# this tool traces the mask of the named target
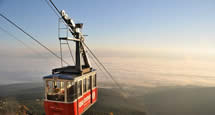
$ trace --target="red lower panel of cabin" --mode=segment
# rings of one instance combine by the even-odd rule
[[[50,101],[44,101],[44,104],[46,115],[77,115],[77,102],[71,103],[54,102]]]
[[[51,101],[44,101],[44,104],[46,115],[79,115],[77,114],[81,115],[84,111],[87,111],[85,110],[89,108],[88,107],[96,102],[98,94],[97,95],[98,89],[96,88],[93,89],[83,94],[83,96],[82,96],[77,100],[79,101],[75,101],[72,103],[57,102]],[[78,111],[77,109],[78,106]]]

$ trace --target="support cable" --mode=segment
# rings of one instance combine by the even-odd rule
[[[88,55],[93,61],[101,72],[103,73],[106,78],[108,78],[108,77],[105,73],[101,68],[94,58],[90,55],[93,55],[87,52],[89,55]]]
[[[90,54],[96,59],[94,60],[93,58],[93,60],[98,62],[109,76],[115,84],[120,90],[120,91],[122,94],[122,96],[124,101],[129,104],[129,102],[127,98],[128,95],[127,94],[126,90],[123,89],[120,84],[116,81],[112,75],[108,70],[101,62],[97,57],[88,46],[84,43],[83,42],[84,46],[88,49],[89,52],[90,50]],[[142,107],[141,107],[135,103],[132,104],[137,107],[135,108],[140,111],[142,111]],[[99,66],[100,65],[96,64],[103,73],[105,72],[103,71],[102,70]],[[147,109],[144,110],[147,111]]]
[[[102,67],[112,80],[115,84],[122,92],[123,96],[127,96],[127,93],[126,92],[121,86],[114,78],[110,72],[108,70],[97,57],[87,45],[83,42],[84,45],[92,55],[95,59]]]
[[[49,0],[50,2],[54,7],[59,14],[60,14],[60,10],[58,9],[52,1],[53,0]]]
[[[45,49],[49,51],[50,53],[56,57],[61,60],[61,57],[60,57],[55,53],[47,47],[44,45],[39,41],[35,38],[25,31],[20,27],[16,24],[7,18],[7,17],[0,13],[0,16],[10,23],[11,24],[24,33],[28,36],[34,41],[44,48]],[[69,65],[64,59],[63,62]]]
[[[0,30],[4,32],[10,36],[10,37],[14,39],[27,48],[31,50],[32,50],[32,52],[36,53],[41,56],[42,56],[38,51],[34,49],[24,42],[15,36],[11,33],[6,30],[0,26]]]
[[[74,56],[73,56],[71,48],[69,43],[68,40],[66,40],[70,54],[72,58],[74,65],[75,63]]]
[[[47,3],[47,5],[54,11],[57,17],[59,18],[63,18],[61,16],[60,10],[55,6],[55,4],[52,2],[52,0],[49,0],[49,2],[48,2],[48,0],[45,0],[46,3]],[[73,34],[75,33],[72,31],[71,28],[63,21],[64,24],[65,24],[65,26],[67,26],[69,28],[69,30]],[[52,6],[54,6],[54,8]],[[51,2],[49,3],[49,2]],[[52,3],[50,4],[50,3]],[[51,5],[52,4],[52,6]],[[54,9],[54,8],[56,8]],[[58,15],[58,14],[60,14]],[[55,10],[56,9],[56,10]],[[60,15],[60,16],[59,15]]]
[[[59,14],[60,13],[56,11],[51,5],[48,0],[44,0],[47,4],[54,12],[56,15],[56,16],[60,18]]]

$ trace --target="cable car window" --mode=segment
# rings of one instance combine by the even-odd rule
[[[52,81],[46,81],[46,92],[49,96],[50,95],[52,91],[50,90],[53,89],[53,85]]]
[[[83,81],[83,91],[86,92],[86,77]]]
[[[77,91],[79,97],[80,96],[82,95],[82,80],[80,80],[78,84],[78,90],[77,88],[78,92]]]
[[[94,89],[94,83],[95,85],[94,81],[95,83],[94,79],[95,79],[93,75],[92,77],[92,86]]]
[[[64,101],[64,96],[65,98],[64,94],[65,96],[64,89],[64,82],[62,81],[47,81],[46,84],[47,98],[48,100],[63,101]]]
[[[94,85],[93,83],[94,87],[96,87],[97,83],[96,85],[96,75],[95,73],[94,80]]]
[[[75,100],[77,95],[76,89],[76,85],[78,85],[73,82],[67,82],[67,101],[70,102]]]
[[[91,87],[90,76],[87,80],[87,90],[91,89]]]

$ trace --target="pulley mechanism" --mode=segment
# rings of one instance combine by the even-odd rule
[[[68,41],[74,41],[75,43],[76,50],[75,51],[75,65],[73,66],[67,66],[59,68],[54,69],[52,70],[53,74],[56,73],[73,73],[71,74],[77,73],[82,74],[90,72],[92,68],[90,62],[86,53],[86,51],[83,44],[84,44],[84,36],[81,31],[81,30],[83,27],[83,23],[75,23],[67,14],[63,9],[60,13],[61,14],[61,18],[66,25],[69,31],[73,36],[73,38],[68,37],[68,35],[65,37],[63,37],[59,36],[59,40],[66,40],[68,44]],[[61,54],[62,54],[62,50],[61,49]],[[82,59],[83,61],[83,62],[81,61]],[[62,59],[62,55],[61,56]]]

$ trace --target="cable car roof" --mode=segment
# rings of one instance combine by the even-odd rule
[[[43,79],[62,79],[69,80],[73,80],[77,77],[79,77],[79,75],[72,74],[74,75],[70,74],[50,74],[52,75],[44,76]]]
[[[73,80],[79,77],[86,75],[88,76],[89,75],[93,75],[91,74],[96,72],[96,69],[91,69],[93,70],[89,72],[81,75],[79,74],[73,74],[75,73],[71,74],[61,73],[57,73],[46,76],[43,77],[43,79],[60,79],[69,80]]]

